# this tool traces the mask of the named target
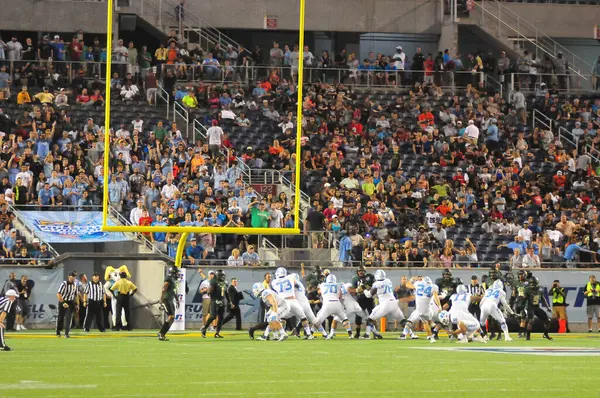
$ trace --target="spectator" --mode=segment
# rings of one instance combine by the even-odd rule
[[[208,250],[197,244],[197,241],[195,237],[190,238],[190,245],[186,249],[186,258],[188,262],[192,265],[197,265],[201,259],[202,260],[206,259],[208,254]]]
[[[244,261],[240,253],[239,249],[236,248],[232,250],[232,254],[231,255],[228,259],[227,261],[227,265],[230,266],[239,267],[244,265]]]
[[[255,252],[255,249],[253,245],[248,245],[247,250],[247,251],[243,253],[242,258],[244,265],[249,266],[260,266],[261,264],[260,258],[258,254],[258,253]]]

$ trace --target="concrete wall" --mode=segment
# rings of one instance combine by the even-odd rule
[[[384,32],[409,33],[439,32],[438,21],[440,17],[440,2],[436,0],[332,0],[325,2],[308,2],[306,9],[305,30],[324,31]],[[299,4],[297,0],[268,1],[264,0],[249,0],[241,3],[236,0],[223,0],[218,2],[186,2],[186,8],[191,13],[201,16],[213,26],[244,29],[262,29],[265,15],[277,17],[278,28],[284,30],[298,30]]]
[[[58,1],[14,0],[1,0],[0,5],[0,18],[2,22],[1,29],[8,31],[31,31],[54,32],[75,32],[80,29],[88,33],[106,33],[106,2],[80,2]]]
[[[600,23],[600,6],[594,5],[542,4],[514,3],[503,3],[509,10],[519,15],[525,20],[533,25],[550,37],[573,38],[592,38],[594,25]]]

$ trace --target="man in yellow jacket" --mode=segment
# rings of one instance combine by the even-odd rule
[[[595,275],[590,275],[589,281],[584,288],[584,295],[587,300],[587,305],[588,325],[589,333],[592,333],[592,325],[594,316],[596,317],[598,332],[600,334],[600,282],[597,281]]]
[[[127,279],[128,275],[127,272],[121,272],[119,281],[118,279],[111,288],[117,301],[116,308],[116,314],[121,314],[122,309],[125,313],[126,327],[123,326],[121,317],[117,316],[115,326],[116,330],[131,330],[130,311],[130,297],[136,293],[137,287],[131,281]]]

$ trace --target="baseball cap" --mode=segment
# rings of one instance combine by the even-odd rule
[[[60,36],[59,35],[55,35],[54,38],[55,39],[60,39]]]
[[[15,290],[11,289],[7,290],[5,293],[6,298],[7,297],[17,297],[19,296],[17,292]]]
[[[189,240],[191,241],[196,241],[198,240],[194,237]]]
[[[216,271],[211,270],[207,273],[210,274],[208,275],[213,274],[214,276],[215,272]]]

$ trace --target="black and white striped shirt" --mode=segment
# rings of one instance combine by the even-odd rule
[[[60,286],[58,290],[58,293],[60,293],[64,301],[74,301],[77,295],[77,287],[75,283],[70,283],[67,281],[63,281]]]
[[[472,295],[481,295],[484,293],[483,290],[482,286],[479,284],[474,285],[470,284],[466,285],[467,288],[469,293]]]
[[[102,301],[104,297],[104,290],[103,286],[100,282],[94,283],[93,281],[84,286],[84,294],[87,294],[87,299],[90,301]]]
[[[0,314],[3,312],[9,313],[10,312],[13,301],[6,297],[2,297],[1,299],[0,297]]]

